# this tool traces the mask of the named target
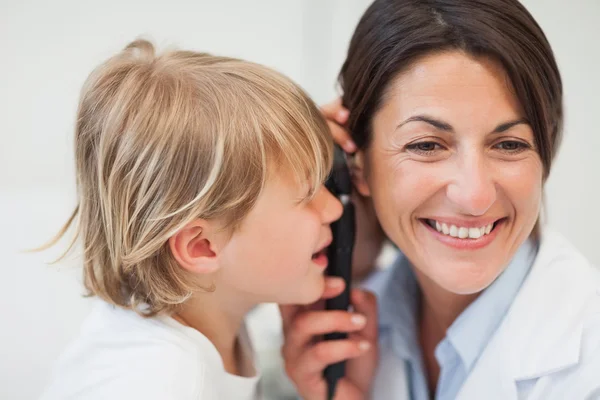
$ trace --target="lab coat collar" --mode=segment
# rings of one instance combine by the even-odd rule
[[[518,399],[518,382],[539,378],[566,369],[579,363],[584,325],[590,314],[600,312],[600,292],[598,287],[597,272],[591,264],[560,235],[552,230],[547,229],[543,232],[537,257],[528,276],[513,303],[506,317],[459,393],[458,399],[472,399],[483,391],[496,393],[498,399]]]
[[[578,364],[584,322],[593,308],[585,304],[590,304],[590,296],[595,296],[597,281],[592,278],[586,281],[576,277],[573,271],[587,270],[593,268],[585,258],[570,245],[565,238],[553,231],[547,230],[543,234],[540,250],[531,272],[515,302],[513,310],[507,321],[509,341],[513,346],[511,365],[515,380],[523,380],[537,378]],[[584,310],[575,314],[573,310]],[[593,286],[586,289],[586,285]]]

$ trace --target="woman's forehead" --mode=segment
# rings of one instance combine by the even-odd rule
[[[381,113],[395,115],[400,119],[406,119],[421,114],[449,118],[471,117],[509,119],[521,117],[521,108],[506,74],[499,64],[488,58],[475,58],[460,52],[446,52],[448,53],[434,54],[417,60],[394,80],[383,96],[380,109]]]
[[[386,96],[396,96],[406,94],[407,97],[413,97],[410,93],[428,95],[459,94],[467,90],[479,89],[488,91],[493,90],[505,92],[513,92],[511,82],[501,64],[491,58],[483,56],[475,57],[460,51],[448,51],[446,52],[429,54],[416,60],[408,67],[399,73],[389,86],[386,92]]]

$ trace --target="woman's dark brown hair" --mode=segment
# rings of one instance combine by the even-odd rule
[[[544,168],[544,180],[548,176],[553,158],[556,154],[562,133],[563,114],[561,77],[551,48],[542,30],[527,10],[516,0],[375,0],[362,17],[352,38],[346,60],[338,77],[343,91],[343,103],[350,111],[348,127],[357,146],[364,149],[370,144],[372,119],[380,106],[384,93],[395,78],[415,60],[429,53],[448,50],[459,50],[475,56],[489,56],[499,62],[504,68],[512,83],[516,96],[533,131],[536,143]]]

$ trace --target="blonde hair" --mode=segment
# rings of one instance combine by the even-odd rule
[[[75,131],[75,148],[78,195],[78,205],[70,219],[47,247],[54,245],[76,220],[76,233],[65,254],[69,253],[78,239],[83,242],[84,264],[84,284],[89,293],[117,305],[138,311],[143,305],[145,316],[171,312],[199,288],[194,286],[192,277],[177,265],[168,248],[168,239],[194,219],[221,220],[232,233],[254,205],[268,178],[270,169],[291,172],[298,183],[311,185],[311,197],[329,173],[332,160],[332,145],[327,126],[316,106],[300,88],[284,76],[263,66],[241,60],[188,51],[169,51],[157,56],[152,43],[138,39],[100,66],[89,76],[82,90]]]

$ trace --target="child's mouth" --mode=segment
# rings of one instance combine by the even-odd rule
[[[321,250],[313,254],[311,258],[311,261],[315,264],[324,269],[325,268],[327,267],[328,263],[327,251],[327,247],[326,247]]]
[[[311,258],[312,259],[314,260],[321,256],[326,256],[327,248],[325,248],[313,254]]]

